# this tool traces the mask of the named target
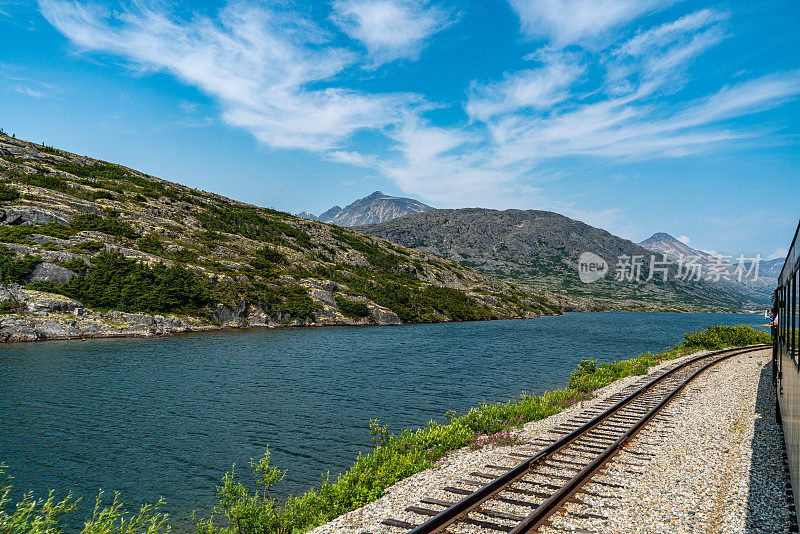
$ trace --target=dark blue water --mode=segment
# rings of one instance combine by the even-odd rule
[[[336,474],[349,468],[359,451],[369,450],[368,420],[378,418],[393,430],[418,427],[450,410],[462,412],[484,400],[506,401],[523,391],[538,392],[564,386],[571,371],[581,359],[611,360],[629,357],[643,351],[658,351],[681,340],[683,333],[715,323],[758,325],[763,319],[754,315],[611,312],[575,314],[529,320],[379,327],[222,331],[149,340],[127,339],[54,342],[0,346],[0,462],[6,463],[18,489],[44,496],[51,487],[62,497],[69,489],[85,500],[76,521],[89,514],[98,489],[121,492],[124,503],[134,508],[163,496],[179,530],[187,530],[192,509],[207,513],[215,503],[215,485],[234,462],[246,472],[250,457],[259,458],[269,444],[274,464],[289,470],[279,492],[297,494],[317,483],[322,472]]]

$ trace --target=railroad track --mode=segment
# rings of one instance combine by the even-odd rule
[[[510,454],[507,460],[520,462],[515,466],[485,465],[485,471],[475,471],[459,481],[461,487],[442,488],[452,499],[424,498],[418,504],[405,509],[423,518],[421,524],[390,518],[383,520],[383,524],[407,530],[412,534],[475,532],[507,532],[514,534],[533,532],[547,524],[550,516],[569,502],[578,502],[576,495],[587,482],[608,486],[615,485],[591,480],[614,456],[634,436],[698,375],[719,362],[738,355],[767,348],[772,345],[755,345],[750,347],[721,350],[689,359],[677,365],[645,375],[646,384],[633,384],[552,429],[550,433],[562,437],[539,438]]]

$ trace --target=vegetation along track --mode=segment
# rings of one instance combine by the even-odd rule
[[[509,461],[524,460],[514,467],[487,464],[485,472],[473,472],[460,481],[463,487],[445,487],[443,491],[463,498],[459,502],[424,497],[420,506],[408,506],[407,511],[429,519],[420,525],[390,518],[383,520],[384,524],[411,530],[411,534],[425,534],[437,532],[482,531],[509,532],[513,534],[534,531],[548,522],[548,518],[571,499],[620,449],[694,378],[717,363],[734,356],[766,348],[771,345],[754,345],[749,347],[720,350],[689,359],[675,366],[662,369],[651,374],[645,384],[635,383],[553,429],[551,433],[564,436],[560,438],[539,438],[528,444],[532,450],[510,453]]]

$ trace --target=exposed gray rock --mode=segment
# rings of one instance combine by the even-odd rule
[[[233,305],[228,305],[218,304],[217,307],[212,316],[220,325],[229,326],[242,326],[245,322],[243,318],[243,314],[247,308],[247,303],[243,300]]]
[[[335,299],[331,293],[322,289],[312,288],[310,291],[310,295],[312,299],[320,301],[332,306],[336,305]]]
[[[402,322],[398,315],[389,309],[375,304],[371,304],[367,303],[368,307],[376,323],[382,325],[397,325],[402,324]]]
[[[159,315],[135,314],[120,312],[90,313],[80,308],[71,314],[61,313],[10,314],[0,315],[0,342],[39,341],[43,340],[133,336],[142,337],[189,331],[205,330],[214,327],[188,323],[179,318]]]
[[[65,284],[78,274],[66,268],[62,267],[46,262],[39,262],[34,268],[25,278],[26,283],[37,282],[51,282],[57,285]]]
[[[0,223],[7,225],[42,225],[50,223],[58,223],[66,226],[70,226],[71,220],[68,216],[39,208],[33,207],[24,207],[20,208],[4,208],[0,209]]]
[[[13,243],[4,243],[3,246],[11,249],[18,254],[27,254],[40,256],[44,261],[51,262],[60,262],[65,263],[74,259],[85,259],[84,255],[75,254],[70,252],[61,250],[59,251],[44,250]]]
[[[343,285],[335,282],[327,282],[323,284],[323,288],[331,293],[337,293],[350,288],[346,288],[348,287]]]
[[[80,302],[61,295],[50,293],[26,289],[14,284],[0,285],[0,303],[8,303],[15,307],[23,308],[29,312],[70,312],[83,306]]]

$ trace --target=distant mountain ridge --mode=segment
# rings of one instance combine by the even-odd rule
[[[681,258],[697,257],[703,264],[713,262],[711,254],[693,248],[678,239],[667,233],[659,232],[638,244],[651,251],[660,253],[673,262],[677,262]]]
[[[345,207],[335,206],[317,216],[305,211],[297,215],[307,219],[344,226],[354,226],[379,223],[387,221],[410,214],[428,211],[434,208],[414,199],[387,195],[380,191],[376,191],[366,197],[357,200]]]
[[[711,268],[721,270],[726,277],[719,282],[733,284],[737,290],[747,293],[751,293],[753,298],[760,299],[767,305],[769,296],[777,284],[777,280],[786,258],[779,258],[759,261],[757,277],[755,280],[745,280],[745,283],[740,283],[737,271],[737,258],[717,255],[693,248],[668,233],[659,232],[638,244],[649,250],[663,255],[669,260],[676,263],[692,260],[707,270]],[[744,268],[748,270],[751,266],[749,261],[744,261]]]
[[[407,216],[378,224],[359,226],[357,230],[402,244],[444,256],[493,276],[521,282],[566,298],[585,298],[587,309],[727,310],[756,309],[764,305],[764,299],[731,287],[723,287],[702,281],[688,282],[677,280],[677,266],[669,266],[670,277],[667,283],[658,278],[647,280],[650,250],[602,230],[553,212],[533,210],[496,210],[477,208],[452,210],[434,210]],[[577,259],[583,252],[591,252],[601,257],[608,264],[609,270],[605,277],[593,283],[583,283],[578,276]],[[620,257],[646,257],[639,283],[615,279],[616,267]]]

